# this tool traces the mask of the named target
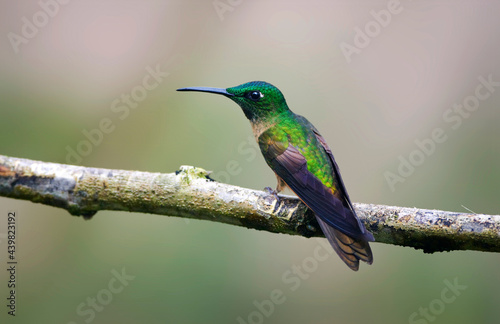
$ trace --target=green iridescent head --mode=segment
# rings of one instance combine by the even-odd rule
[[[216,88],[198,87],[186,88],[178,89],[178,91],[197,91],[221,94],[229,98],[235,102],[241,107],[247,118],[253,121],[273,117],[285,112],[289,111],[284,97],[280,90],[274,86],[266,82],[260,81],[253,81],[233,87],[225,89]]]

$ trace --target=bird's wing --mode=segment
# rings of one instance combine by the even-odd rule
[[[337,230],[355,239],[360,239],[373,241],[373,236],[364,227],[359,221],[351,207],[347,197],[347,202],[336,197],[331,189],[327,187],[307,169],[307,163],[306,159],[299,150],[288,142],[288,140],[278,141],[273,137],[271,133],[266,131],[259,138],[259,144],[266,161],[274,171],[291,189],[323,222]],[[336,174],[338,174],[335,163],[333,165]],[[339,184],[341,183],[341,179],[337,177]]]
[[[339,168],[330,149],[327,144],[325,140],[313,125],[309,123],[317,139],[327,154],[332,164],[335,179],[337,180],[338,188],[336,189],[340,191],[340,196],[343,197],[344,206],[348,207],[351,212],[356,219],[363,234],[365,238],[369,241],[375,241],[372,233],[368,232],[359,220],[356,214],[348,194],[341,176]]]
[[[368,241],[375,241],[372,233],[368,232],[360,222],[355,212],[342,179],[338,166],[330,149],[325,140],[313,125],[306,121],[311,127],[317,139],[327,154],[331,162],[337,184],[337,189],[340,193],[339,197],[343,197],[344,206],[347,206],[359,223],[359,227],[363,233],[364,237],[361,239],[352,238],[329,225],[317,216],[316,216],[319,224],[323,232],[340,258],[353,270],[357,271],[359,267],[359,259],[372,265],[373,259],[373,255],[370,247]],[[300,116],[301,118],[306,119]]]

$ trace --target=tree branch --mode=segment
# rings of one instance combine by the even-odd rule
[[[209,172],[197,167],[182,166],[180,171],[168,174],[92,168],[43,162],[4,156],[0,155],[0,196],[26,200],[66,209],[73,215],[81,215],[89,220],[98,210],[113,210],[148,213],[208,220],[277,233],[283,233],[308,237],[323,236],[312,212],[297,198],[280,195],[279,201],[267,193],[216,182],[209,178]],[[472,250],[500,252],[500,216],[458,213],[433,210],[357,203],[353,204],[359,217],[378,242],[413,247],[429,252],[460,250]]]

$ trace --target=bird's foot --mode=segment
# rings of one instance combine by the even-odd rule
[[[264,190],[264,192],[268,193],[269,195],[273,195],[275,199],[276,199],[278,203],[280,199],[278,195],[278,192],[270,187],[265,187]]]
[[[279,209],[280,203],[280,199],[276,190],[273,190],[273,189],[269,187],[265,187],[263,191],[270,195],[265,199],[268,200],[271,206],[271,210],[273,214],[274,213]],[[274,200],[270,201],[271,200],[270,196],[273,196]]]

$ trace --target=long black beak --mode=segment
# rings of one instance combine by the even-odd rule
[[[219,94],[229,97],[234,95],[232,94],[227,92],[226,89],[219,88],[205,87],[190,87],[188,88],[181,88],[176,90],[179,91],[192,91],[205,92]]]

